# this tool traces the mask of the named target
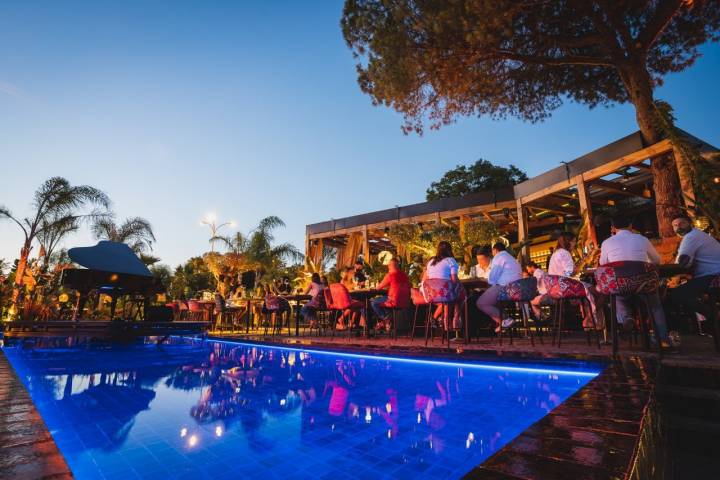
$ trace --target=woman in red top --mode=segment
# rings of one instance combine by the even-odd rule
[[[383,296],[375,298],[371,301],[372,308],[379,319],[375,329],[390,329],[390,313],[388,307],[406,308],[409,306],[410,292],[410,284],[408,276],[399,268],[398,259],[392,258],[388,265],[388,273],[377,287],[378,291],[387,288],[388,292],[387,296]]]

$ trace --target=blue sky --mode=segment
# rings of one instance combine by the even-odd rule
[[[155,253],[171,266],[207,250],[208,230],[197,223],[208,212],[215,211],[221,220],[237,220],[239,230],[248,231],[264,216],[277,214],[288,224],[276,237],[303,247],[305,224],[424,200],[425,188],[452,166],[485,158],[502,165],[513,163],[534,175],[635,131],[634,112],[627,106],[592,110],[568,103],[542,124],[469,118],[421,137],[402,135],[400,115],[372,105],[357,87],[353,57],[344,43],[339,26],[342,1],[217,1],[29,2],[17,0],[0,3],[0,202],[20,215],[28,213],[32,192],[47,177],[57,175],[101,188],[110,195],[119,218],[142,215],[153,223],[157,238]],[[668,77],[656,96],[674,104],[680,126],[715,145],[720,145],[718,79],[720,72],[720,46],[709,45],[693,69]],[[17,227],[5,220],[0,223],[0,258],[16,258],[21,240]],[[67,239],[66,246],[94,244],[86,231]]]

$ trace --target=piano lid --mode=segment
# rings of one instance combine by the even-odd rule
[[[68,254],[71,260],[88,269],[107,272],[128,274],[142,276],[152,277],[151,273],[148,269],[130,248],[124,243],[108,241],[100,241],[97,245],[90,247],[78,247],[69,249]]]

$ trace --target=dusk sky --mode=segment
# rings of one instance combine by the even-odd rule
[[[451,167],[484,158],[501,165],[513,163],[533,176],[637,130],[633,109],[627,106],[593,109],[568,103],[542,124],[469,118],[420,137],[401,133],[402,118],[389,109],[374,107],[357,85],[354,61],[339,29],[342,1],[195,1],[57,2],[4,1],[0,8],[0,202],[18,215],[28,214],[33,191],[49,176],[64,176],[75,184],[87,183],[108,192],[119,219],[139,215],[151,221],[158,239],[153,253],[171,267],[208,249],[209,230],[198,222],[208,212],[216,212],[221,220],[237,220],[239,229],[247,233],[265,215],[278,215],[288,224],[276,237],[302,249],[306,224],[425,200],[425,189]],[[668,77],[655,96],[673,104],[681,127],[711,143],[720,146],[719,115],[720,47],[716,44],[703,47],[703,56],[692,69]],[[0,258],[17,258],[21,242],[20,230],[10,221],[0,221]],[[85,230],[67,239],[65,246],[91,245],[95,242]]]

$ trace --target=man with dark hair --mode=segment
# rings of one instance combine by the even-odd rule
[[[500,242],[496,242],[492,247],[492,249],[498,252],[506,251],[506,246],[504,243]]]
[[[491,246],[487,245],[482,247],[478,246],[473,247],[472,252],[476,259],[477,263],[471,267],[469,273],[471,278],[487,279],[489,274],[492,258]]]
[[[356,286],[360,289],[365,288],[365,283],[366,285],[367,278],[364,272],[364,265],[362,261],[359,260],[355,262],[354,269],[354,279]]]
[[[678,253],[676,261],[681,266],[692,269],[692,279],[669,292],[669,301],[673,304],[683,304],[691,311],[700,313],[707,318],[711,318],[710,306],[700,300],[701,295],[708,289],[710,283],[715,276],[720,275],[720,243],[709,235],[694,227],[690,218],[684,215],[678,215],[672,221],[672,226],[674,230],[682,239],[678,249]]]
[[[611,230],[612,236],[604,241],[601,246],[600,265],[605,265],[620,262],[639,262],[659,264],[661,260],[659,255],[654,247],[648,239],[642,235],[631,231],[631,223],[628,218],[623,215],[615,215],[611,221]],[[647,296],[648,305],[652,309],[656,327],[657,335],[664,346],[669,346],[665,315],[658,292]],[[633,327],[634,323],[631,298],[620,295],[616,296],[617,320],[627,329]]]

